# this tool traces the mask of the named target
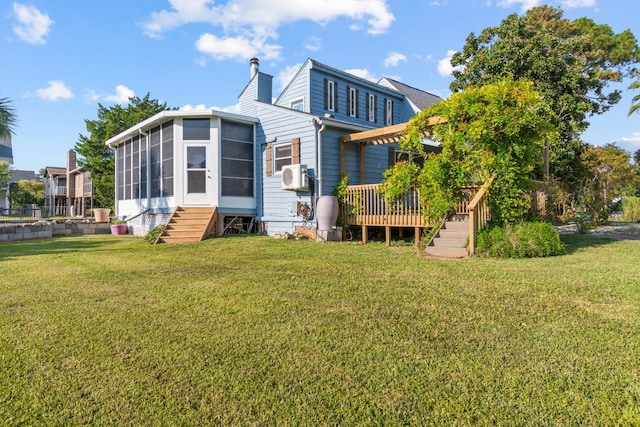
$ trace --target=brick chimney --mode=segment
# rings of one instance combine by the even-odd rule
[[[67,171],[71,171],[75,169],[76,169],[77,165],[76,164],[76,152],[73,150],[69,150],[67,154]]]

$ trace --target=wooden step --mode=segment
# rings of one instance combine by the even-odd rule
[[[156,243],[183,243],[198,242],[206,238],[215,225],[217,218],[217,207],[177,207],[168,221],[162,234],[157,238]]]
[[[454,215],[446,221],[425,249],[425,253],[430,256],[435,257],[449,259],[456,259],[465,258],[469,256],[467,245],[468,243],[469,228],[468,215]]]

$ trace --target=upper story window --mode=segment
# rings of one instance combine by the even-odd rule
[[[373,94],[367,94],[366,99],[367,103],[366,107],[367,113],[367,120],[371,122],[377,122],[377,95]]]
[[[294,100],[290,104],[290,108],[294,110],[300,111],[304,111],[304,99],[302,98]]]
[[[337,82],[328,79],[324,79],[324,109],[330,111],[334,112],[338,112],[337,95],[337,86],[338,88]]]
[[[210,140],[210,123],[209,118],[194,118],[186,119],[186,117],[183,121],[183,140]]]
[[[347,87],[347,107],[348,113],[350,117],[359,117],[359,93],[358,89],[354,88]]]
[[[385,125],[389,126],[394,124],[394,101],[389,99],[385,99]]]

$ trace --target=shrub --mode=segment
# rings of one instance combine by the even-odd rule
[[[495,226],[489,229],[482,230],[479,234],[477,242],[478,252],[480,255],[505,258],[545,257],[566,254],[566,248],[557,231],[552,224],[544,222],[528,222],[513,225]]]
[[[626,197],[622,199],[622,217],[623,221],[630,222],[636,222],[640,221],[640,197]]]
[[[165,225],[158,225],[152,229],[145,235],[144,240],[149,243],[154,244],[160,234],[164,231]]]

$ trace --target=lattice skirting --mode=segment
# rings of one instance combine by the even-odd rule
[[[129,232],[134,235],[142,236],[146,235],[149,231],[159,225],[166,224],[169,220],[171,216],[171,213],[156,213],[152,214],[146,213],[134,219],[128,223],[129,227]]]

